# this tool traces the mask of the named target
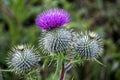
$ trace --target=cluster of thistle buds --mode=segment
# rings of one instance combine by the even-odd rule
[[[71,31],[70,29],[66,28],[65,24],[67,24],[70,20],[70,16],[68,12],[62,9],[54,8],[52,9],[46,10],[41,13],[36,17],[35,22],[37,26],[38,26],[41,31],[42,29],[42,35],[39,40],[39,46],[43,53],[47,53],[47,55],[59,55],[63,54],[64,56],[68,56],[68,55],[72,58],[67,57],[65,58],[69,58],[65,60],[67,60],[72,59],[69,61],[77,59],[76,58],[76,56],[84,60],[93,60],[99,57],[103,52],[103,43],[101,37],[97,34],[93,32],[88,31],[84,32],[79,32]],[[34,47],[30,47],[29,45],[18,45],[10,51],[10,54],[8,58],[8,64],[10,68],[11,69],[12,69],[17,73],[22,73],[30,71],[33,68],[38,64],[39,58],[38,53]]]

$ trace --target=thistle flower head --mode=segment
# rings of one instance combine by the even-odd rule
[[[35,21],[36,24],[40,29],[47,30],[54,28],[59,27],[69,22],[69,15],[65,10],[56,8],[52,8],[54,9],[51,9],[44,11],[38,15]]]
[[[40,44],[39,43],[40,46],[43,50],[48,52],[49,53],[54,52],[58,52],[62,51],[66,49],[70,46],[70,43],[72,39],[71,32],[68,30],[64,28],[56,28],[56,29],[46,32],[48,33],[43,34],[42,40],[41,38],[39,42]]]
[[[82,33],[74,35],[73,42],[74,50],[75,48],[76,52],[77,52],[82,56],[80,57],[84,57],[84,58],[89,60],[97,57],[100,55],[101,55],[101,54],[103,50],[102,40],[100,38],[97,34],[92,32],[87,32],[89,33]]]
[[[36,50],[34,48],[27,45],[19,45],[17,46],[11,50],[10,54],[7,61],[8,61],[9,68],[14,70],[15,72],[19,74],[19,73],[23,73],[28,71],[33,68],[38,61],[38,55],[36,54]]]

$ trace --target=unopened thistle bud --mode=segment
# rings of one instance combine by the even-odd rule
[[[70,45],[72,38],[71,32],[67,29],[65,28],[57,28],[52,30],[45,32],[47,33],[44,33],[42,37],[39,41],[40,45],[39,43],[40,46],[43,50],[48,52],[49,53],[54,52],[52,53],[57,52],[59,52],[64,50],[68,48]]]
[[[37,64],[38,60],[38,56],[36,50],[35,51],[34,47],[31,47],[27,45],[19,45],[17,46],[11,50],[10,54],[7,60],[8,62],[9,68],[14,70],[16,73],[21,74],[19,73],[24,73],[30,70],[31,69]]]
[[[49,30],[55,28],[60,27],[65,24],[69,22],[69,14],[67,13],[68,12],[62,9],[54,8],[52,9],[51,9],[44,11],[37,16],[35,22],[38,27],[43,30]]]
[[[103,51],[103,47],[101,38],[95,33],[91,32],[87,32],[89,33],[85,33],[75,34],[73,38],[73,43],[74,49],[75,49],[77,53],[79,53],[81,57],[85,57],[84,58],[89,60],[97,57],[100,55],[101,55],[102,51]]]

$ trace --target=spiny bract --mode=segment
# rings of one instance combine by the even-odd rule
[[[79,34],[74,34],[73,41],[73,46],[76,52],[80,54],[81,56],[82,57],[83,57],[88,60],[90,60],[99,56],[99,54],[100,56],[103,50],[103,46],[101,38],[95,33],[91,32],[82,33],[82,32]]]
[[[36,50],[34,49],[35,48],[28,45],[19,45],[15,47],[10,51],[10,54],[7,60],[8,62],[9,68],[14,70],[15,72],[19,74],[19,73],[23,73],[29,71],[31,69],[37,64],[38,60],[38,56]]]
[[[42,37],[39,41],[40,44],[39,44],[42,50],[43,49],[45,51],[47,51],[49,53],[59,52],[64,50],[68,48],[70,45],[72,38],[71,32],[67,29],[65,28],[56,28],[56,29],[48,31],[49,32],[44,33]]]

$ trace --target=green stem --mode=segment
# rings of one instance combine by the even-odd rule
[[[60,54],[57,59],[57,67],[54,75],[52,80],[57,80],[58,74],[59,76],[59,71],[60,71],[63,60],[63,56]]]

